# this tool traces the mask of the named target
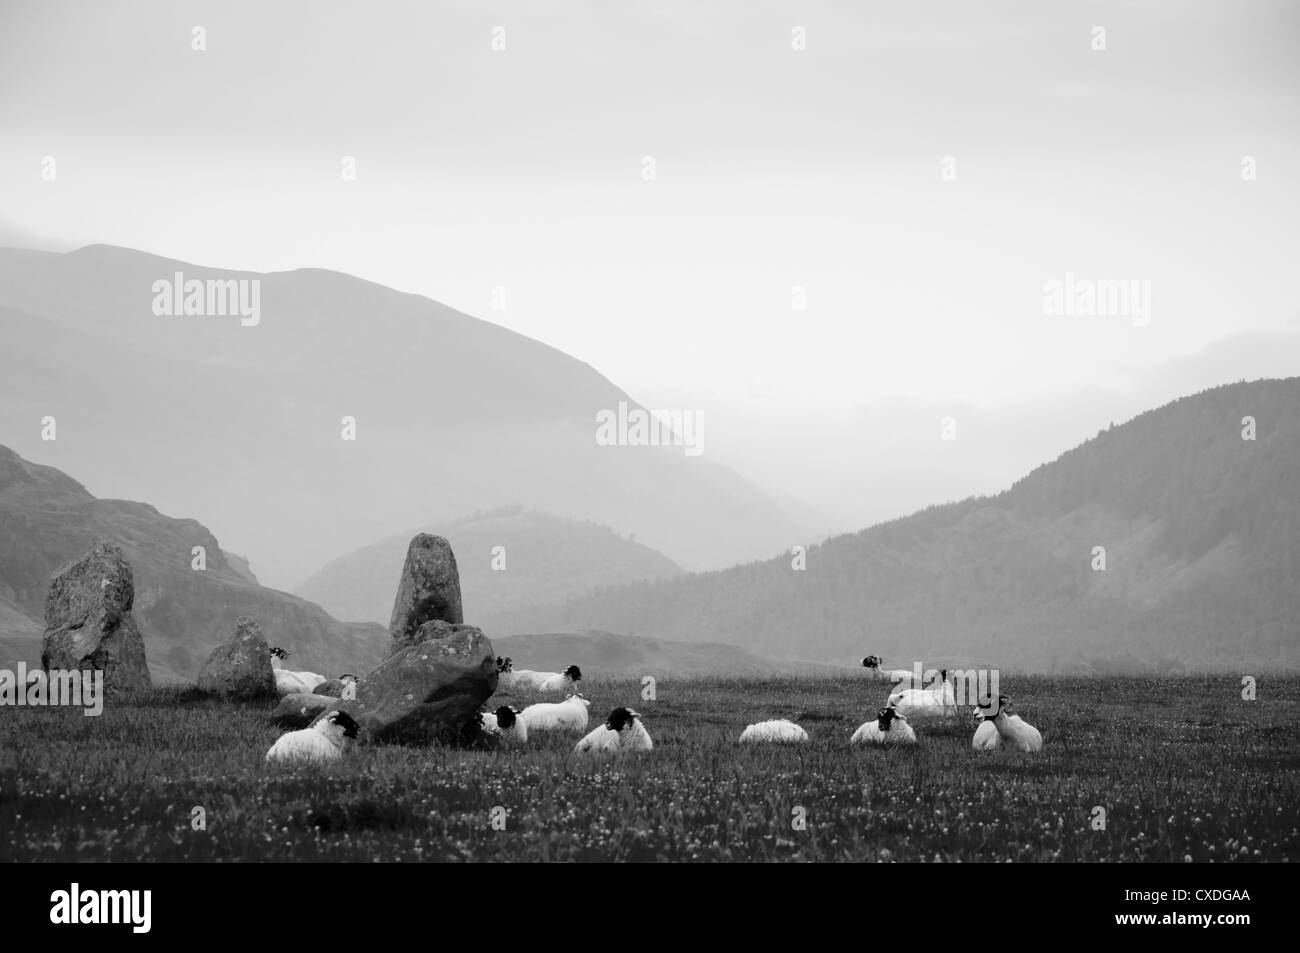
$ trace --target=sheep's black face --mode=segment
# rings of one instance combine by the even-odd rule
[[[878,728],[882,731],[889,731],[891,724],[897,713],[893,707],[887,707],[878,710]]]
[[[581,680],[582,676],[581,672],[578,666],[572,665],[566,669],[564,674],[573,681]]]
[[[503,674],[510,671],[512,668],[512,660],[508,657],[498,657],[496,661],[496,666],[498,674]]]
[[[872,655],[862,658],[862,666],[871,669],[875,669],[879,667],[882,662],[882,658]]]
[[[981,705],[977,708],[977,712],[985,720],[992,720],[1002,713],[1011,714],[1010,704],[1011,704],[1009,697],[1002,695],[987,706]]]
[[[354,739],[358,737],[360,725],[347,713],[342,711],[335,711],[330,718],[331,722],[343,729],[344,737]]]
[[[516,722],[516,713],[514,709],[509,706],[500,706],[496,711],[498,727],[502,729],[508,729],[513,727]]]
[[[280,659],[283,660],[289,657],[289,653],[281,647],[273,647],[269,650],[271,655]]]
[[[606,727],[612,730],[621,732],[626,727],[630,725],[636,720],[637,713],[624,707],[619,707],[612,710],[606,723]]]

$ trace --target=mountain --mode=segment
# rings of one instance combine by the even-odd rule
[[[412,516],[442,523],[485,509],[518,504],[628,532],[688,569],[715,568],[779,551],[796,533],[778,505],[709,455],[706,429],[702,456],[687,456],[681,446],[601,446],[595,441],[597,413],[637,403],[591,367],[547,345],[431,301],[335,272],[309,269],[267,274],[214,269],[119,247],[93,245],[64,254],[0,248],[0,439],[29,459],[85,475],[95,495],[145,497],[165,511],[192,513],[254,564],[262,581],[290,588],[326,561],[409,528]],[[173,281],[177,272],[186,281],[247,281],[258,290],[258,323],[244,327],[240,316],[156,316],[154,282]],[[40,423],[47,415],[57,420],[57,440],[42,441]],[[356,418],[355,440],[343,440],[343,418]]]
[[[151,671],[162,681],[193,677],[214,645],[232,636],[238,616],[256,617],[270,641],[288,648],[303,667],[324,672],[363,671],[379,663],[388,638],[384,626],[338,623],[320,607],[298,597],[262,587],[249,580],[246,567],[223,552],[212,532],[194,520],[168,518],[146,503],[96,499],[81,484],[56,469],[27,462],[7,447],[0,446],[0,641],[0,666],[21,660],[39,662],[45,598],[52,573],[83,553],[96,538],[119,543],[132,566],[136,592],[133,614],[144,635]],[[205,548],[206,570],[192,569],[194,546]]]
[[[653,676],[657,678],[709,675],[778,675],[826,673],[836,671],[833,667],[814,663],[763,658],[736,646],[713,642],[676,642],[597,631],[583,633],[555,633],[520,635],[491,640],[498,655],[511,657],[516,667],[544,671],[563,671],[569,664],[578,664],[585,678]]]
[[[396,586],[411,538],[421,531],[446,536],[457,558],[466,619],[492,633],[496,617],[526,607],[557,604],[597,589],[622,583],[669,578],[682,573],[682,569],[662,554],[595,523],[571,520],[516,506],[479,514],[444,524],[433,524],[394,535],[329,563],[295,591],[301,596],[319,604],[337,618],[389,623]]]
[[[995,495],[938,506],[809,548],[805,571],[795,571],[792,556],[654,583],[626,586],[568,602],[562,607],[525,610],[499,622],[500,632],[599,628],[664,639],[725,641],[762,654],[846,661],[871,651],[904,668],[914,659],[955,658],[1015,670],[1147,670],[1176,667],[1246,671],[1295,665],[1300,639],[1300,377],[1226,385],[1178,400],[1106,430]],[[1256,419],[1256,440],[1243,440],[1243,417]],[[1094,570],[1094,547],[1105,547],[1105,569]]]

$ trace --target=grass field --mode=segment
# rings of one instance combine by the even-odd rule
[[[1236,677],[1056,678],[1002,674],[1002,689],[1047,738],[1040,755],[971,751],[972,720],[967,716],[917,724],[920,744],[910,750],[858,750],[847,747],[850,733],[881,705],[888,688],[856,677],[660,680],[655,701],[640,701],[639,683],[583,681],[595,724],[617,703],[639,708],[656,743],[655,751],[633,763],[593,769],[568,756],[577,735],[540,736],[525,749],[489,752],[404,748],[362,748],[344,762],[321,767],[267,768],[262,756],[279,732],[266,719],[271,706],[228,706],[183,690],[161,690],[95,718],[67,709],[0,708],[0,860],[366,861],[393,860],[1207,861],[1291,861],[1300,843],[1300,679],[1260,679],[1257,700],[1244,702]],[[742,748],[734,741],[745,724],[773,716],[798,719],[814,739],[803,747]],[[493,808],[505,808],[505,830],[493,829]],[[195,807],[206,813],[206,831],[192,828]]]

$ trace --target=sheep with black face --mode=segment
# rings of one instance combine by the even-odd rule
[[[312,693],[317,686],[327,681],[325,677],[309,671],[292,671],[281,667],[284,660],[291,654],[281,647],[272,647],[270,650],[272,667],[278,693],[280,697],[295,693]]]
[[[588,723],[588,711],[589,701],[579,693],[575,693],[559,703],[539,703],[527,706],[518,717],[525,723],[527,732],[555,730],[570,730],[585,731]]]
[[[329,712],[306,729],[289,732],[278,738],[268,751],[265,759],[268,763],[277,762],[319,762],[339,759],[355,742],[359,733],[359,724],[347,713],[339,709]]]
[[[611,712],[606,722],[592,731],[579,741],[574,749],[575,754],[597,756],[609,756],[650,751],[653,746],[652,740],[642,721],[640,713],[625,707],[616,707]]]
[[[876,719],[865,723],[858,728],[851,738],[850,744],[871,744],[884,745],[915,744],[917,740],[914,730],[906,718],[890,705],[878,710]]]
[[[888,670],[883,667],[884,660],[880,656],[868,655],[862,659],[861,665],[870,671],[875,678],[891,682],[896,688],[911,687],[920,687],[916,674],[910,670]]]
[[[527,725],[520,716],[522,712],[518,707],[502,705],[492,712],[482,712],[481,717],[482,730],[488,734],[499,735],[504,739],[522,743],[527,740]]]
[[[1002,742],[1003,746],[1024,752],[1036,752],[1042,750],[1043,738],[1038,729],[1026,722],[1012,710],[1010,697],[1003,695],[998,698],[996,709],[984,712],[985,717],[991,717]]]

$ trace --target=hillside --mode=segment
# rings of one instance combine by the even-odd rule
[[[235,619],[244,614],[258,619],[269,639],[290,649],[305,668],[331,672],[363,669],[379,662],[386,639],[384,627],[336,622],[322,608],[298,597],[259,586],[246,577],[247,565],[226,555],[211,532],[194,520],[169,518],[144,503],[96,499],[81,484],[54,468],[32,464],[0,445],[0,653],[0,666],[17,660],[38,661],[45,599],[52,573],[82,553],[98,537],[120,544],[133,568],[136,591],[134,615],[144,635],[151,671],[164,681],[193,676],[213,646],[233,634]],[[205,547],[206,571],[191,569],[193,546]]]
[[[466,615],[490,633],[498,616],[526,607],[557,604],[600,588],[625,583],[668,578],[682,573],[681,568],[661,554],[595,523],[566,519],[520,507],[509,507],[442,524],[431,524],[394,535],[329,563],[295,591],[301,596],[319,604],[337,618],[388,623],[392,611],[395,582],[401,571],[411,538],[422,531],[447,537],[456,554]],[[501,557],[494,568],[494,552],[500,547]]]
[[[525,611],[498,623],[501,632],[601,628],[664,639],[726,641],[762,654],[847,661],[870,650],[900,664],[943,656],[1011,668],[1103,670],[1189,668],[1294,667],[1300,649],[1300,378],[1232,384],[1187,397],[1110,428],[995,496],[942,505],[809,548],[806,571],[793,571],[790,556],[657,583],[622,587],[554,607]],[[1257,440],[1242,440],[1242,418],[1257,420]],[[1106,570],[1094,572],[1092,549],[1106,547]]]
[[[838,670],[830,666],[804,662],[763,658],[733,645],[711,642],[676,642],[597,631],[583,633],[554,633],[519,635],[492,639],[498,656],[510,657],[517,668],[561,672],[571,664],[579,664],[585,679],[615,677],[693,677],[709,675],[756,676],[831,673]]]
[[[710,457],[706,426],[702,456],[688,457],[680,447],[597,446],[596,414],[634,400],[587,364],[537,341],[431,301],[339,273],[310,269],[268,274],[222,271],[123,248],[95,245],[64,254],[0,248],[0,439],[29,459],[83,475],[95,495],[146,498],[165,511],[192,513],[252,562],[263,583],[293,588],[329,560],[409,529],[412,519],[447,522],[481,510],[520,504],[572,519],[591,520],[638,539],[689,569],[715,568],[779,551],[794,531],[778,505]],[[244,328],[238,316],[155,316],[153,282],[173,279],[176,272],[188,280],[260,281],[260,321]],[[58,440],[41,441],[39,422],[48,415],[58,419]],[[355,418],[356,440],[342,440],[342,418]]]

